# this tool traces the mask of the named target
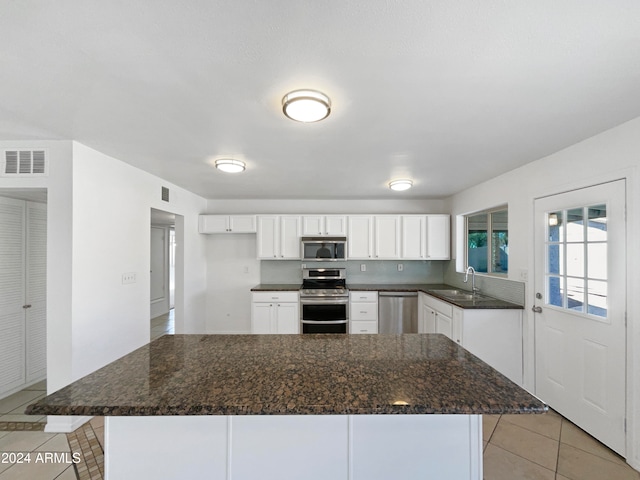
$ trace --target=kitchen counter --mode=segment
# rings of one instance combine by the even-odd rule
[[[299,291],[301,288],[301,284],[261,284],[257,285],[251,289],[252,292],[259,291]]]
[[[483,362],[442,335],[412,334],[404,335],[166,335],[29,406],[27,413],[43,415],[105,415],[105,479],[150,478],[157,480],[181,480],[185,478],[309,480],[373,480],[435,478],[482,480],[482,413],[543,413],[547,406]]]
[[[107,416],[190,415],[411,414],[476,414],[539,413],[545,411],[545,405],[485,363],[442,335],[410,334],[397,335],[166,335],[29,406],[27,413],[42,415],[103,415]]]
[[[347,289],[357,291],[372,291],[387,292],[400,291],[423,292],[438,298],[448,303],[464,309],[523,309],[523,306],[491,297],[483,297],[479,299],[470,300],[452,299],[444,296],[434,291],[448,289],[459,289],[450,285],[444,284],[348,284]],[[301,284],[260,284],[250,289],[252,292],[263,291],[297,291],[301,288]]]
[[[436,292],[438,290],[454,289],[459,290],[459,288],[444,284],[350,284],[347,286],[350,290],[361,291],[377,291],[381,292],[408,291],[423,292],[438,298],[448,303],[464,309],[523,309],[523,306],[491,297],[483,297],[478,299],[468,300],[454,299],[448,298]]]

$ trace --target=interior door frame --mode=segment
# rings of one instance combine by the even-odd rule
[[[525,354],[525,387],[535,392],[535,319],[531,309],[535,304],[535,258],[533,246],[535,230],[535,203],[537,199],[619,180],[625,180],[626,186],[625,204],[626,208],[626,255],[628,267],[626,273],[626,309],[627,313],[626,332],[626,386],[626,461],[635,469],[640,471],[640,296],[632,293],[640,290],[640,275],[635,275],[634,265],[640,267],[640,250],[631,248],[634,238],[640,238],[640,165],[636,168],[625,168],[604,173],[592,177],[540,189],[529,200],[530,219],[529,224],[530,252],[527,268],[532,274],[526,289],[524,312],[526,325]]]

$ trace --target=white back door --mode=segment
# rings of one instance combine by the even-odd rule
[[[621,180],[535,200],[535,337],[536,395],[573,422],[621,455],[625,456],[625,418],[626,302],[625,181]]]

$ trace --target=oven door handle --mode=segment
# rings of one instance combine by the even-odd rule
[[[348,297],[342,298],[328,298],[326,297],[321,299],[309,298],[301,298],[300,301],[301,305],[340,305],[349,303]]]
[[[305,320],[301,320],[301,323],[305,324],[324,325],[331,325],[344,324],[348,323],[348,320],[328,321],[321,321]]]

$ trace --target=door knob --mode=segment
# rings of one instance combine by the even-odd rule
[[[535,313],[540,313],[542,312],[542,308],[538,306],[534,306],[533,308],[532,306],[532,311]]]

